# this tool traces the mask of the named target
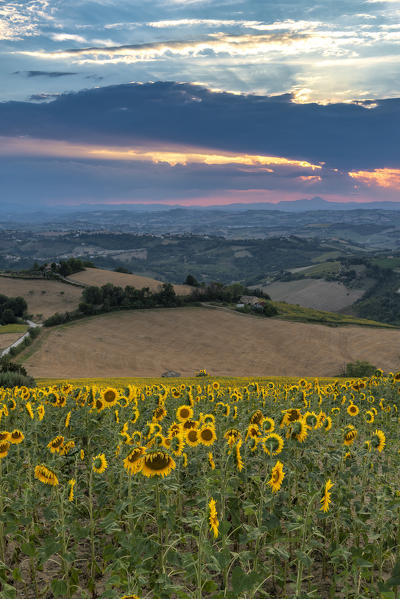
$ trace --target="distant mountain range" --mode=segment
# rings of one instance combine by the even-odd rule
[[[204,206],[183,206],[179,204],[169,205],[159,203],[139,204],[91,204],[69,205],[57,205],[51,206],[42,204],[34,206],[0,202],[0,219],[6,222],[25,222],[33,219],[33,223],[59,217],[68,217],[92,213],[124,213],[128,212],[143,213],[169,212],[173,211],[182,213],[214,211],[226,212],[263,211],[275,211],[295,213],[317,211],[338,211],[371,210],[400,211],[400,202],[383,201],[379,202],[348,202],[344,203],[327,201],[317,196],[309,199],[301,199],[293,201],[280,201],[276,203],[265,202],[253,203],[239,203],[223,205]]]

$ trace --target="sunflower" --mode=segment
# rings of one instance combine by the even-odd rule
[[[29,401],[25,404],[26,410],[27,410],[29,415],[32,420],[34,419],[34,415],[31,403]]]
[[[167,410],[162,406],[158,406],[153,412],[153,420],[157,422],[160,422],[167,414]]]
[[[143,461],[142,474],[147,477],[158,476],[167,476],[172,470],[176,468],[176,464],[173,459],[167,452],[163,451],[155,450],[157,451],[151,451],[144,455]]]
[[[98,412],[100,412],[105,409],[106,406],[104,401],[100,398],[96,398],[94,401],[93,408]]]
[[[217,538],[219,533],[218,529],[219,527],[218,515],[217,512],[215,499],[211,498],[209,504],[209,517],[210,531],[213,532],[215,538]]]
[[[227,441],[227,442],[230,448],[231,447],[240,439],[241,439],[241,433],[236,429],[230,429],[225,432],[224,437]]]
[[[351,416],[357,416],[359,412],[359,410],[358,406],[352,403],[348,406],[347,411],[347,413]]]
[[[400,372],[396,372],[393,377],[394,381],[396,382],[400,382]]]
[[[135,424],[137,421],[140,415],[140,411],[136,408],[133,408],[133,416],[131,420],[129,421],[133,424]]]
[[[123,461],[123,465],[128,474],[131,476],[138,473],[142,470],[143,466],[143,457],[146,451],[146,447],[137,447],[131,451]]]
[[[261,426],[264,420],[264,416],[261,410],[256,410],[252,415],[250,419],[250,424],[256,424],[259,426]]]
[[[190,429],[186,431],[186,435],[185,438],[186,442],[189,446],[194,447],[200,444],[201,440],[200,435],[200,431],[196,429]]]
[[[184,422],[192,418],[193,414],[193,410],[191,406],[186,405],[182,405],[180,406],[179,406],[176,412],[176,417],[179,422]]]
[[[209,464],[212,470],[216,469],[215,468],[215,463],[214,461],[212,452],[209,452],[208,454],[208,458]]]
[[[68,498],[69,501],[72,502],[74,498],[74,487],[76,483],[76,479],[70,479],[68,482],[69,486],[70,486]]]
[[[179,456],[182,455],[185,443],[185,440],[183,434],[178,434],[171,438],[171,444],[170,449],[171,447],[172,452],[175,456]]]
[[[92,466],[93,471],[99,474],[101,474],[105,471],[108,466],[108,464],[105,456],[103,452],[102,454],[98,454],[97,456],[93,457]]]
[[[246,441],[250,438],[254,439],[258,439],[261,435],[261,432],[258,425],[256,424],[250,424],[247,428],[246,436],[245,437],[245,441]]]
[[[273,468],[271,473],[271,477],[267,484],[271,486],[272,490],[272,492],[277,492],[280,488],[285,474],[283,470],[283,464],[278,460]]]
[[[271,456],[274,456],[278,454],[282,451],[284,445],[284,441],[282,437],[276,433],[272,433],[268,435],[263,439],[263,446],[265,453]]]
[[[331,502],[331,495],[330,490],[333,486],[334,482],[333,484],[329,478],[325,485],[324,494],[320,502],[322,505],[320,509],[320,511],[322,511],[326,512],[329,510],[329,506]]]
[[[75,442],[74,440],[69,440],[65,445],[64,444],[60,450],[60,455],[67,455],[75,446]]]
[[[57,486],[59,483],[58,479],[54,472],[47,468],[45,465],[41,464],[36,466],[34,472],[35,477],[41,482],[53,486]]]
[[[213,445],[217,438],[214,427],[209,425],[207,426],[203,426],[200,430],[199,435],[200,439],[200,443],[206,446],[210,446]]]
[[[101,397],[106,407],[111,407],[117,404],[119,398],[119,394],[117,390],[111,387],[107,387],[107,388],[101,391]]]
[[[214,390],[218,390],[220,389],[220,385],[218,381],[213,381],[212,386],[212,387]]]
[[[323,423],[323,427],[326,433],[327,432],[332,429],[332,418],[329,416],[327,416]]]
[[[304,419],[302,418],[293,424],[291,428],[292,429],[291,436],[293,438],[294,438],[302,444],[305,440],[308,434],[308,430],[309,430],[306,424]]]
[[[386,442],[386,437],[383,431],[377,429],[374,433],[371,442],[373,446],[378,452],[382,452],[385,446]]]
[[[304,414],[303,418],[307,426],[311,429],[315,427],[317,427],[316,426],[318,422],[318,417],[316,413],[308,411]]]
[[[125,595],[120,598],[122,599],[141,599],[136,595],[132,595],[132,594],[130,595]]]
[[[24,440],[24,436],[23,432],[17,429],[14,429],[10,434],[8,441],[13,444],[18,444],[22,442]]]
[[[63,448],[64,442],[64,437],[60,435],[58,435],[47,444],[47,448],[52,452],[50,453],[61,453]]]
[[[358,431],[353,427],[352,427],[345,433],[344,438],[344,442],[342,443],[346,446],[351,446],[353,443],[358,434]]]
[[[364,417],[365,421],[369,424],[373,423],[375,418],[374,412],[371,410],[369,410],[365,412]]]
[[[7,441],[2,440],[4,441],[0,441],[0,458],[3,458],[7,456],[10,447],[10,443]]]
[[[266,417],[263,422],[263,424],[262,426],[265,433],[272,433],[275,429],[275,423],[273,419],[269,417]]]
[[[38,417],[39,421],[42,421],[44,417],[45,413],[45,409],[43,405],[39,405],[37,408]]]
[[[186,431],[192,429],[197,429],[198,427],[198,422],[194,420],[190,419],[183,422],[182,427],[184,431]]]
[[[80,458],[83,462],[84,458],[84,454],[85,456],[84,451],[82,448],[80,451]]]
[[[4,441],[8,441],[11,433],[7,431],[1,431],[0,434],[0,442]]]
[[[243,468],[244,468],[244,464],[240,453],[240,448],[242,444],[242,440],[239,440],[235,447],[235,455],[237,468],[240,473]]]
[[[171,393],[172,397],[176,399],[180,398],[181,396],[181,394],[179,390],[175,388],[172,388]]]

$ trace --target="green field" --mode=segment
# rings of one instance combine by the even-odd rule
[[[0,334],[20,333],[24,333],[30,328],[26,325],[16,324],[9,324],[7,325],[0,325]]]
[[[323,311],[318,310],[311,308],[306,308],[299,305],[289,304],[283,302],[272,302],[274,306],[278,309],[278,318],[286,320],[292,320],[302,322],[316,323],[334,325],[356,325],[389,328],[398,328],[393,325],[379,322],[372,320],[360,318],[349,315]]]

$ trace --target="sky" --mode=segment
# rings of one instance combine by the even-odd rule
[[[319,197],[332,201],[400,201],[400,0],[262,0],[68,0],[0,0],[0,205],[41,206],[100,204],[158,203],[192,205],[269,202]]]

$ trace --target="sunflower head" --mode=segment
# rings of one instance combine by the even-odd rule
[[[284,445],[284,441],[282,437],[275,433],[271,433],[264,438],[263,443],[263,447],[266,454],[273,456],[279,454],[282,450]]]
[[[153,412],[153,420],[157,422],[160,422],[167,414],[167,410],[162,406],[158,406]]]
[[[383,450],[385,446],[386,442],[386,437],[383,431],[376,429],[371,440],[371,444],[377,451],[381,453]]]
[[[193,417],[193,410],[191,406],[187,405],[180,405],[177,410],[176,415],[177,420],[181,422],[185,422]]]
[[[252,415],[250,418],[250,424],[256,424],[259,426],[261,426],[264,420],[264,416],[261,410],[256,410]]]
[[[50,453],[61,453],[64,445],[64,437],[61,435],[59,435],[53,439],[47,444],[47,448],[52,452]]]
[[[275,422],[272,418],[268,417],[266,418],[265,418],[263,422],[262,427],[265,433],[271,433],[274,431],[275,427]]]
[[[215,428],[214,427],[209,425],[204,425],[201,429],[199,433],[200,441],[203,445],[208,446],[213,445],[217,437],[216,436]]]
[[[197,429],[192,428],[187,430],[185,439],[187,444],[190,446],[194,447],[198,445],[201,441],[200,436],[200,431]]]
[[[142,474],[147,477],[160,476],[164,477],[168,475],[172,470],[176,468],[176,464],[172,457],[168,453],[164,451],[160,451],[159,450],[147,452],[144,456],[143,461]]]
[[[123,462],[124,467],[128,474],[132,476],[132,475],[136,474],[142,470],[143,466],[143,457],[146,451],[146,447],[137,447],[130,452],[126,457]]]
[[[4,441],[0,441],[0,458],[3,458],[7,456],[10,447],[10,443],[7,441],[2,440]]]
[[[359,410],[358,406],[352,403],[348,406],[347,411],[347,413],[351,416],[357,416],[359,412]]]
[[[101,397],[106,408],[107,407],[111,407],[117,404],[119,398],[119,394],[117,390],[115,388],[109,387],[108,387],[101,392]]]
[[[103,452],[102,454],[98,454],[97,456],[93,457],[92,467],[93,471],[99,474],[101,474],[105,471],[108,466],[108,464],[105,456]]]

